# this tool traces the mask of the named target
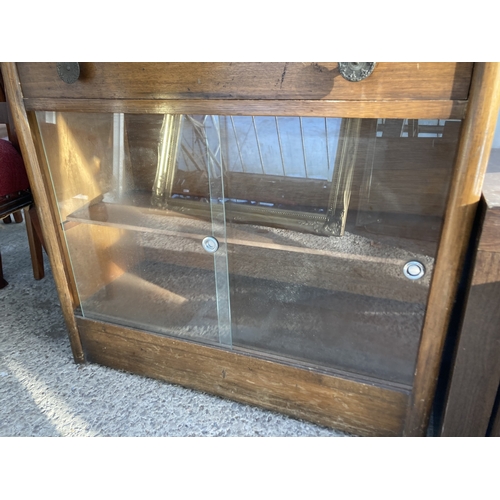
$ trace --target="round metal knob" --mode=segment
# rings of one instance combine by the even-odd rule
[[[406,263],[403,269],[403,272],[406,277],[411,280],[415,280],[419,279],[424,276],[425,272],[425,267],[421,262],[415,261],[410,261]]]
[[[205,251],[209,253],[214,253],[218,250],[219,246],[219,244],[216,238],[210,236],[206,237],[202,240],[202,245]]]
[[[68,84],[72,84],[76,82],[80,75],[80,68],[79,63],[75,62],[60,62],[56,64],[57,72],[62,81]]]
[[[376,62],[338,62],[340,74],[347,80],[353,82],[357,82],[361,81],[365,79],[372,74],[375,67]]]

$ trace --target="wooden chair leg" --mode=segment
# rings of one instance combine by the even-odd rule
[[[3,270],[1,256],[1,252],[0,254],[0,289],[1,289],[8,285],[8,282],[4,279],[3,274]]]
[[[36,214],[33,207],[29,208],[27,206],[24,210],[24,215],[32,264],[35,281],[44,278],[44,270],[42,246],[42,242],[36,229],[35,230],[34,217],[38,221]]]
[[[38,216],[38,214],[34,206],[29,207],[29,214],[28,214],[31,220],[32,225],[42,245],[46,252],[46,248],[40,223]]]
[[[16,223],[20,223],[23,222],[23,217],[21,211],[22,210],[15,211],[12,215]]]

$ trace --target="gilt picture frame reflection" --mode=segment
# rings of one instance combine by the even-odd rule
[[[228,222],[264,225],[328,236],[343,236],[349,203],[353,172],[357,156],[361,125],[361,119],[350,119],[261,116],[167,115],[163,119],[159,133],[157,166],[150,204],[155,208],[174,210],[193,217],[210,217],[211,207],[223,205]]]

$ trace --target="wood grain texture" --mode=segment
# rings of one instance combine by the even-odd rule
[[[463,119],[468,102],[464,100],[365,100],[278,100],[274,99],[262,100],[228,100],[216,99],[204,100],[198,99],[158,100],[146,99],[142,100],[104,99],[75,99],[55,98],[26,98],[25,105],[27,110],[42,111],[93,112],[148,114],[199,114],[277,116],[314,116],[356,118],[433,119]]]
[[[279,62],[271,63],[118,63],[111,62],[80,63],[80,78],[73,84],[66,84],[58,76],[55,63],[18,63],[18,69],[25,97],[81,98],[108,99],[319,99],[361,100],[404,99],[454,100],[467,99],[473,63],[378,63],[371,76],[360,82],[349,82],[341,76],[336,62],[324,63]]]
[[[444,341],[457,288],[486,170],[498,113],[500,97],[500,63],[476,63],[473,78],[468,112],[462,128],[461,137],[449,199],[429,297],[426,316],[418,355],[413,389],[405,429],[405,436],[422,436],[426,432],[435,391]]]
[[[233,352],[160,336],[89,320],[77,318],[87,359],[92,362],[159,379],[287,414],[292,416],[360,435],[396,436],[401,434],[408,395],[405,390],[393,390],[348,380],[318,372],[277,363]]]
[[[23,98],[15,64],[3,62],[1,66],[8,101],[9,101],[14,122],[20,141],[21,150],[27,168],[27,172],[41,224],[45,243],[66,323],[68,330],[73,353],[76,362],[83,362],[84,358],[77,327],[73,315],[73,306],[71,298],[71,294],[66,277],[65,267],[63,262],[52,215],[55,207],[51,206],[47,192],[48,187],[45,183],[31,135],[30,128],[27,115],[23,105]]]

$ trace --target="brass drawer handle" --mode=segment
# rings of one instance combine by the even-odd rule
[[[361,81],[365,79],[372,74],[376,64],[375,62],[339,62],[338,64],[341,75],[347,80],[353,82],[357,82]]]
[[[80,68],[79,63],[75,62],[57,62],[56,65],[58,75],[62,81],[68,84],[72,84],[76,82],[80,75]]]

